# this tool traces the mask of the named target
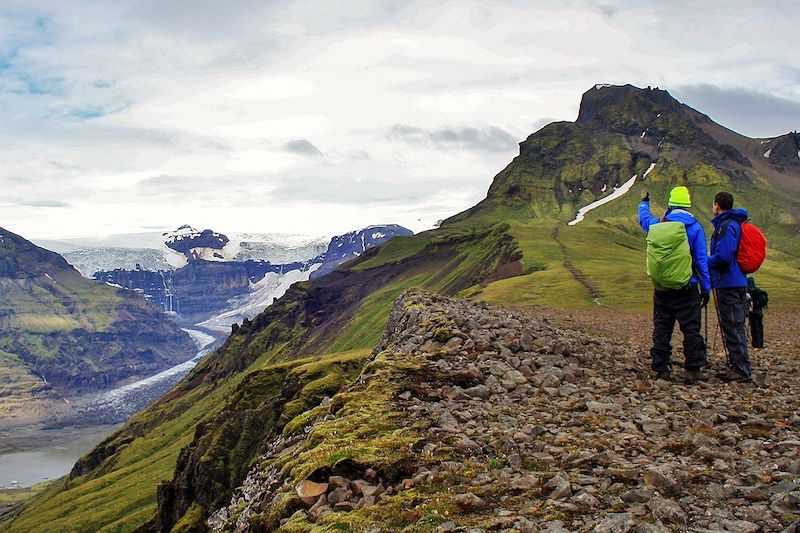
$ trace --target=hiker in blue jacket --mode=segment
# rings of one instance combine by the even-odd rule
[[[701,333],[701,316],[702,308],[708,305],[711,286],[708,268],[708,259],[705,233],[701,225],[688,210],[692,204],[687,187],[680,186],[671,189],[666,214],[662,218],[651,215],[649,192],[645,195],[638,207],[639,221],[641,227],[649,233],[650,227],[663,221],[684,223],[692,259],[693,274],[685,287],[677,290],[654,290],[653,333],[653,345],[650,351],[652,367],[657,379],[670,380],[672,366],[672,350],[671,339],[676,319],[683,334],[685,382],[691,384],[703,379],[701,368],[707,364],[706,342]]]
[[[747,295],[747,277],[742,271],[737,259],[737,253],[741,236],[741,224],[749,219],[748,214],[744,209],[733,209],[733,196],[727,192],[720,192],[714,198],[713,209],[715,217],[711,220],[714,228],[711,239],[711,253],[709,264],[712,284],[724,342],[729,356],[728,369],[720,378],[729,381],[749,381],[751,376],[751,367],[748,352],[745,322],[748,310]]]

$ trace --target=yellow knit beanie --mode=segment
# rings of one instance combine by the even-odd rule
[[[669,198],[668,205],[671,207],[691,207],[691,200],[689,192],[686,186],[679,186],[673,188],[670,193]]]

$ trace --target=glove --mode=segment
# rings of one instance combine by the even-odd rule
[[[650,202],[649,191],[647,191],[642,199],[642,201],[646,202]]]
[[[701,295],[701,307],[705,308],[709,304],[710,298],[710,293],[708,292],[702,292]]]

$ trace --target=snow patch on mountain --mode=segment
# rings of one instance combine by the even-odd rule
[[[615,187],[612,193],[579,209],[574,220],[570,221],[567,225],[571,226],[575,225],[584,220],[586,214],[590,211],[621,197],[631,189],[635,183],[638,175],[634,175],[627,181],[619,187]],[[656,163],[652,163],[643,175],[643,179],[652,171]]]

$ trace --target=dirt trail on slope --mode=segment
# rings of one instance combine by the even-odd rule
[[[580,284],[585,287],[591,297],[596,304],[600,305],[602,295],[599,289],[591,283],[585,274],[569,260],[567,247],[559,240],[559,226],[557,225],[553,228],[552,236],[553,240],[557,243],[561,250],[563,257],[563,265]]]

